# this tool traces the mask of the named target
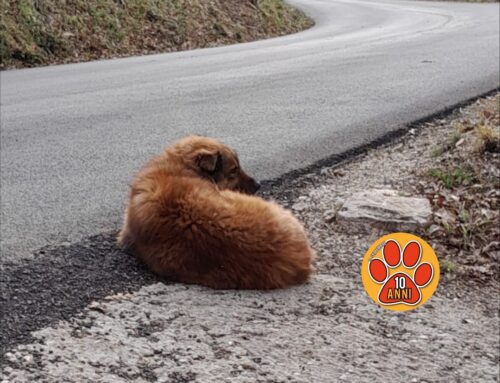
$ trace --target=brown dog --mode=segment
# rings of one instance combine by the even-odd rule
[[[266,289],[281,288],[307,281],[313,269],[311,264],[314,255],[302,226],[289,212],[276,204],[248,194],[254,194],[260,185],[241,169],[236,154],[226,146],[212,139],[196,136],[191,136],[177,142],[161,155],[153,159],[137,176],[131,186],[129,203],[126,211],[124,225],[117,240],[121,246],[129,249],[156,273],[166,278],[186,283],[193,283],[219,289]]]

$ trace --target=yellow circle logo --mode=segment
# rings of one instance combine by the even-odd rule
[[[439,280],[440,272],[438,259],[430,245],[425,241],[417,236],[407,233],[393,233],[379,238],[369,249],[365,255],[362,263],[361,274],[364,287],[369,296],[378,304],[385,308],[396,311],[405,311],[417,308],[422,305],[435,293]]]

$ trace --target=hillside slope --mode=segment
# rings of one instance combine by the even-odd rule
[[[81,0],[0,0],[2,16],[0,23],[0,56],[2,69],[84,61],[105,58],[174,51],[251,41],[296,32],[312,26],[312,21],[299,11],[287,5],[281,0]]]

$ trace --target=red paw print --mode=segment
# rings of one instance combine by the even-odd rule
[[[434,271],[432,265],[426,262],[420,263],[422,252],[420,244],[415,241],[408,242],[402,252],[398,242],[392,240],[388,240],[383,247],[383,259],[376,258],[369,261],[369,275],[376,283],[383,284],[378,296],[379,303],[386,305],[403,304],[414,306],[418,304],[422,297],[420,289],[428,285],[433,277]],[[399,271],[390,276],[390,271],[397,268],[405,270]],[[409,275],[413,270],[413,276]]]

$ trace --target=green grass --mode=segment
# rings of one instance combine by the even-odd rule
[[[442,169],[438,168],[429,170],[429,175],[441,181],[446,188],[450,189],[454,188],[458,186],[467,185],[471,184],[473,182],[474,178],[473,174],[467,169],[456,167],[452,169]]]
[[[442,271],[443,272],[447,274],[451,274],[456,272],[458,268],[457,264],[451,261],[447,260],[441,260],[440,263],[440,268]]]

